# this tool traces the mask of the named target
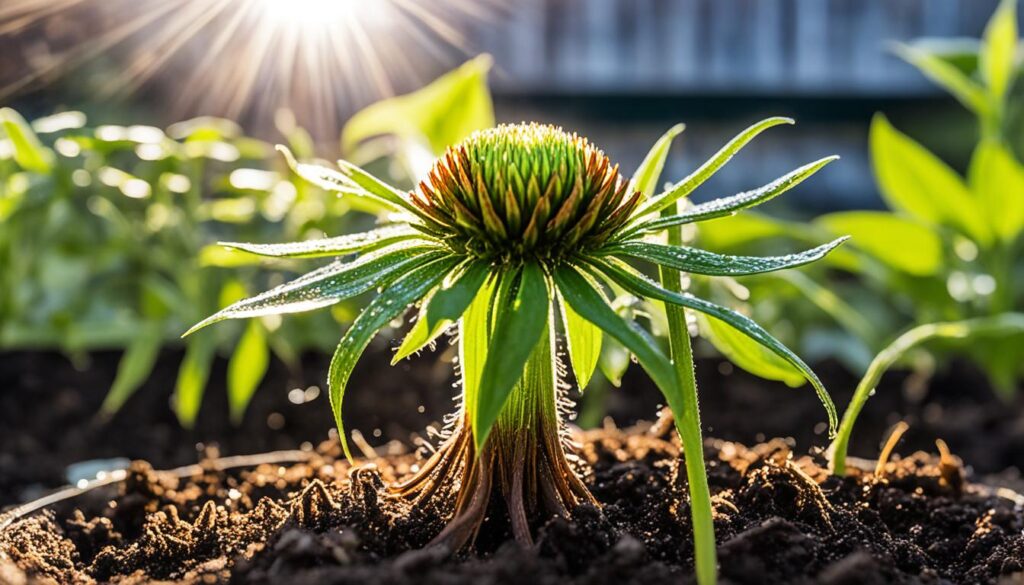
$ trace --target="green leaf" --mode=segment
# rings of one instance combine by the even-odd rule
[[[393,320],[404,313],[411,304],[415,303],[441,282],[450,271],[458,264],[459,260],[451,256],[445,256],[428,263],[418,265],[386,288],[359,314],[337,346],[330,365],[328,378],[330,402],[344,453],[349,460],[353,460],[348,444],[342,419],[342,404],[348,380],[357,361],[373,337]]]
[[[458,320],[471,304],[489,274],[490,268],[486,261],[476,261],[471,264],[446,286],[443,282],[439,289],[433,293],[425,303],[416,322],[401,344],[392,360],[392,365],[420,350],[439,336]]]
[[[261,256],[279,258],[314,258],[346,255],[351,253],[372,251],[400,241],[423,238],[423,233],[403,223],[376,229],[366,232],[337,237],[276,244],[258,244],[227,242],[219,242],[221,246]]]
[[[227,387],[230,415],[233,423],[237,425],[242,422],[247,406],[267,371],[269,364],[269,347],[264,329],[257,319],[249,322],[237,344],[235,350],[228,363]]]
[[[459,352],[459,368],[461,377],[464,412],[475,412],[481,377],[486,360],[491,329],[492,301],[497,290],[497,279],[491,278],[486,281],[460,319]]]
[[[602,340],[601,351],[598,362],[598,366],[602,373],[613,386],[617,387],[621,386],[622,379],[631,362],[631,353],[617,341],[609,336]]]
[[[426,143],[435,155],[442,153],[444,149],[461,141],[474,131],[493,127],[495,122],[491,97],[487,85],[487,77],[492,61],[489,56],[480,56],[441,77],[419,90],[409,94],[377,102],[355,114],[344,127],[342,135],[342,150],[349,152],[359,143],[375,136],[393,135]]]
[[[1001,100],[1005,97],[1012,84],[1016,69],[1016,54],[1018,38],[1016,8],[1017,0],[1003,0],[986,27],[983,37],[979,58],[979,69],[992,94]]]
[[[697,187],[705,182],[712,176],[757,135],[771,127],[783,124],[794,124],[793,119],[781,117],[773,117],[761,121],[749,127],[736,136],[713,156],[696,170],[684,179],[666,191],[658,195],[642,206],[636,215],[640,216],[659,212],[673,205],[680,199],[687,196]]]
[[[664,167],[672,141],[685,129],[685,125],[677,124],[668,130],[652,147],[638,168],[632,179],[632,184],[628,192],[632,193],[638,191],[646,197],[652,196],[658,187],[658,182]]]
[[[294,155],[289,148],[283,145],[277,145],[276,149],[284,156],[289,167],[296,175],[308,182],[324,190],[345,195],[366,196],[396,211],[402,210],[401,208],[392,203],[364,190],[356,184],[347,176],[335,170],[323,166],[298,162]]]
[[[238,268],[238,267],[259,265],[262,261],[259,257],[249,253],[244,252],[238,249],[228,248],[223,245],[217,244],[208,244],[201,248],[198,255],[198,263],[202,267]]]
[[[750,373],[766,379],[780,381],[792,387],[798,387],[806,383],[803,373],[758,342],[743,334],[721,321],[709,318],[702,314],[698,314],[697,319],[701,334],[705,338],[721,353],[735,365]]]
[[[959,175],[921,145],[894,128],[883,115],[879,114],[873,118],[870,133],[870,147],[874,170],[882,195],[892,208],[903,211],[925,222],[954,227],[983,246],[991,242],[991,235],[971,193]]]
[[[792,285],[800,294],[833,319],[850,335],[861,342],[865,348],[874,346],[879,336],[878,327],[883,325],[866,318],[852,306],[841,296],[826,285],[821,284],[803,272],[797,271],[781,272],[775,276],[778,280]]]
[[[975,339],[965,351],[975,363],[981,367],[996,394],[1007,404],[1014,404],[1020,389],[1019,381],[1024,373],[1024,332],[1015,332],[1015,335],[1002,335],[995,338]]]
[[[230,305],[192,327],[184,336],[189,335],[211,324],[228,319],[238,319],[309,311],[332,305],[344,299],[359,295],[387,282],[390,278],[411,268],[439,258],[446,254],[435,247],[400,243],[345,263],[335,262],[268,291]]]
[[[52,169],[54,162],[54,156],[52,152],[41,144],[37,136],[22,116],[12,108],[0,108],[0,124],[14,148],[14,160],[24,170],[47,175]]]
[[[678,391],[678,383],[675,372],[670,361],[648,334],[634,322],[623,318],[612,309],[604,295],[589,282],[587,278],[574,267],[564,264],[556,269],[554,276],[559,292],[566,302],[576,313],[602,330],[623,345],[636,356],[640,364],[665,395]]]
[[[186,428],[192,428],[199,410],[212,365],[216,350],[214,335],[206,334],[196,336],[188,341],[185,356],[180,366],[174,394],[172,398],[173,407],[181,425]]]
[[[749,245],[760,245],[761,241],[769,238],[785,236],[792,237],[793,231],[803,228],[805,224],[796,224],[754,212],[750,212],[704,222],[699,225],[697,235],[698,240],[704,248],[730,250]]]
[[[847,448],[856,421],[866,401],[874,392],[883,375],[909,351],[922,344],[935,339],[954,339],[977,340],[984,337],[1019,334],[1024,331],[1024,313],[1003,313],[997,315],[952,322],[932,323],[917,326],[901,335],[877,354],[865,373],[843,415],[842,423],[829,449],[832,470],[837,475],[845,475]]]
[[[650,232],[657,231],[672,226],[693,223],[732,215],[738,211],[762,204],[778,196],[799,184],[828,164],[839,158],[838,156],[830,156],[803,166],[772,182],[757,189],[699,204],[680,214],[651,220],[639,225],[637,231]]]
[[[472,418],[474,438],[478,449],[483,446],[509,395],[523,374],[524,367],[534,348],[547,329],[550,304],[546,279],[542,268],[537,263],[527,262],[509,287],[500,287],[496,303],[494,330],[488,346],[487,358],[482,371],[474,411],[467,411]]]
[[[994,233],[1005,242],[1012,243],[1019,237],[1024,229],[1024,168],[1004,145],[995,140],[984,140],[977,147],[972,158],[969,175],[971,186],[985,215]]]
[[[714,276],[739,276],[771,272],[797,267],[819,260],[848,239],[847,237],[841,237],[831,242],[806,251],[782,256],[766,257],[723,255],[685,246],[673,246],[647,242],[633,241],[610,246],[600,251],[601,256],[626,256],[640,259],[662,266],[690,273]]]
[[[916,276],[931,276],[939,273],[944,267],[943,243],[941,237],[932,229],[915,220],[884,212],[854,211],[825,214],[814,221],[834,234],[849,234],[852,238],[852,244],[890,268]]]
[[[581,393],[586,388],[592,376],[602,352],[602,333],[600,329],[576,313],[561,297],[560,306],[564,324],[572,369]],[[615,380],[609,379],[616,385],[621,379],[621,372]],[[628,365],[628,356],[626,356],[626,365]]]
[[[393,206],[406,211],[419,218],[428,226],[437,226],[436,222],[408,200],[405,194],[397,189],[385,183],[359,167],[345,160],[339,160],[338,164],[341,171],[350,181],[375,197]]]
[[[687,293],[676,293],[666,290],[650,279],[620,261],[610,259],[605,261],[595,261],[590,263],[602,273],[621,286],[636,295],[682,306],[700,312],[725,323],[768,349],[800,371],[815,389],[828,415],[830,427],[834,432],[836,421],[836,414],[834,405],[826,389],[813,371],[793,352],[750,318],[729,309],[704,300]]]
[[[163,338],[160,325],[156,323],[147,323],[140,330],[138,335],[127,348],[118,365],[118,369],[115,379],[102,404],[101,411],[104,415],[110,416],[117,412],[149,376],[163,343]]]
[[[289,149],[282,145],[278,145],[276,149],[284,155],[289,166],[295,174],[312,184],[325,190],[345,195],[369,198],[395,211],[410,211],[419,216],[419,211],[404,198],[401,194],[372,177],[354,165],[347,165],[344,173],[318,165],[299,163]],[[371,185],[373,189],[368,189],[363,185]],[[363,184],[356,181],[357,175]],[[351,169],[358,169],[358,174]]]
[[[917,47],[903,44],[896,44],[893,49],[895,54],[918,69],[928,78],[951,93],[965,107],[979,115],[987,115],[989,108],[984,89],[953,64],[933,53]]]

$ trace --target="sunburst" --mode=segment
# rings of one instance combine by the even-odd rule
[[[0,8],[0,36],[21,53],[18,65],[0,77],[0,100],[6,100],[22,92],[46,86],[99,59],[111,57],[119,72],[103,82],[99,95],[106,98],[152,91],[163,97],[176,115],[213,114],[238,119],[271,119],[278,108],[293,109],[303,124],[335,129],[340,116],[372,101],[425,81],[425,77],[471,50],[461,25],[492,18],[497,7],[495,0],[432,0],[428,7],[418,0],[7,0]]]

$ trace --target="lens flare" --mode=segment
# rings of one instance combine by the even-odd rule
[[[261,8],[271,20],[288,25],[298,25],[308,28],[308,32],[315,33],[330,29],[332,22],[339,19],[354,18],[363,18],[362,14],[356,14],[356,2],[352,0],[258,0]],[[365,13],[371,12],[380,13],[381,2],[367,2],[359,9]]]
[[[116,74],[89,79],[84,91],[106,98],[144,93],[176,116],[211,114],[242,120],[269,120],[281,108],[293,109],[300,124],[336,136],[339,120],[359,107],[400,90],[411,89],[464,57],[470,48],[462,31],[465,25],[493,19],[498,0],[432,0],[427,7],[421,0],[5,0],[0,7],[0,101],[57,81],[84,69],[113,63]],[[5,62],[2,53],[17,56]]]

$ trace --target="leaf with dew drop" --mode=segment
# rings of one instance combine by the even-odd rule
[[[434,287],[438,285],[460,260],[453,256],[447,255],[422,264],[407,272],[383,291],[360,313],[339,343],[330,364],[328,379],[330,402],[344,453],[349,460],[353,460],[348,444],[342,417],[342,405],[348,380],[357,361],[373,337],[394,319],[406,311],[410,305],[418,301]]]

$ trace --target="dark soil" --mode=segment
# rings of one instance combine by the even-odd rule
[[[665,433],[642,426],[625,431],[609,428],[581,435],[582,452],[594,471],[588,483],[602,508],[584,507],[570,520],[552,519],[542,527],[532,551],[514,545],[502,509],[492,509],[474,552],[451,558],[444,549],[422,548],[442,527],[443,517],[410,514],[383,491],[386,483],[406,474],[418,460],[413,454],[382,456],[352,467],[338,457],[337,443],[325,442],[302,464],[264,464],[236,474],[219,471],[211,460],[183,478],[154,472],[146,463],[133,463],[126,480],[20,521],[0,533],[0,582],[25,583],[32,579],[61,583],[180,581],[190,583],[386,583],[393,584],[558,583],[662,583],[691,581],[692,554],[685,482],[680,478],[678,445]],[[1014,503],[963,483],[959,468],[943,465],[924,452],[889,464],[883,474],[838,479],[830,476],[810,457],[795,457],[784,441],[777,440],[749,449],[735,442],[709,442],[708,462],[715,507],[723,583],[992,583],[1024,570],[1024,514]]]
[[[299,374],[276,362],[239,428],[228,426],[223,362],[217,363],[195,429],[182,430],[167,405],[180,354],[163,354],[153,377],[111,421],[94,417],[116,370],[116,354],[96,354],[80,369],[56,353],[0,353],[0,508],[35,498],[67,482],[68,464],[112,457],[147,460],[159,470],[197,462],[199,458],[301,448],[313,459],[305,464],[264,466],[247,473],[221,473],[208,463],[205,473],[182,478],[154,474],[146,464],[134,464],[129,481],[35,516],[4,532],[0,546],[11,562],[0,564],[0,583],[23,583],[28,576],[47,582],[146,582],[151,579],[259,583],[523,583],[647,583],[689,581],[692,561],[685,487],[675,478],[676,445],[644,432],[595,431],[585,438],[585,452],[595,471],[588,481],[603,510],[585,508],[570,521],[552,520],[542,528],[534,551],[517,549],[501,521],[488,521],[475,553],[452,561],[436,550],[418,550],[441,528],[441,518],[394,514],[380,488],[415,462],[415,454],[400,455],[428,423],[451,411],[450,366],[430,355],[394,370],[387,366],[388,353],[378,346],[357,368],[346,403],[346,418],[364,434],[363,449],[391,455],[355,473],[337,459],[333,440],[313,448],[333,431],[326,395],[308,389],[325,379],[327,359],[308,356]],[[975,489],[962,490],[923,452],[904,459],[882,478],[828,479],[813,457],[794,458],[788,451],[816,454],[827,442],[823,412],[812,391],[763,382],[714,359],[698,363],[705,434],[736,442],[713,442],[708,455],[716,508],[723,578],[735,583],[926,583],[991,582],[1024,569],[1024,517],[1012,502]],[[998,401],[974,371],[954,366],[914,399],[906,389],[921,386],[900,373],[888,376],[860,418],[850,453],[873,458],[890,426],[902,418],[912,425],[896,452],[935,451],[934,440],[941,437],[968,465],[966,476],[1021,490],[1018,470],[1024,467],[1024,410]],[[656,417],[661,396],[635,367],[622,386],[607,393],[608,411],[621,427]],[[841,409],[857,380],[832,364],[817,366]],[[739,444],[759,444],[776,435],[785,438],[747,449]]]
[[[202,450],[216,444],[222,454],[245,454],[315,445],[331,434],[333,426],[325,392],[306,392],[299,405],[289,400],[290,390],[318,387],[326,377],[327,357],[307,356],[298,374],[275,362],[238,429],[228,424],[224,360],[216,363],[195,429],[181,429],[168,405],[181,354],[166,351],[152,377],[111,421],[100,421],[95,415],[116,372],[117,353],[95,354],[79,370],[60,354],[32,352],[0,353],[0,508],[29,500],[67,483],[66,467],[76,462],[117,457],[148,460],[158,469],[194,463]],[[956,364],[926,386],[926,394],[910,400],[906,373],[891,373],[864,409],[851,444],[851,454],[874,458],[890,427],[902,418],[911,425],[898,450],[934,450],[934,439],[941,438],[980,476],[999,475],[996,481],[1024,492],[1019,472],[1024,466],[1024,404],[1007,405],[996,398],[976,370]],[[792,438],[802,451],[825,447],[827,440],[824,412],[810,388],[795,389],[758,379],[717,360],[702,360],[697,366],[705,435],[751,444],[773,437]],[[346,399],[346,420],[376,446],[395,439],[405,444],[452,408],[451,366],[431,355],[390,368],[385,347],[369,351],[357,368]],[[608,413],[622,426],[654,418],[662,398],[653,386],[635,366],[629,370],[622,388],[608,390]],[[840,409],[847,403],[857,379],[835,364],[825,363],[816,366]]]

